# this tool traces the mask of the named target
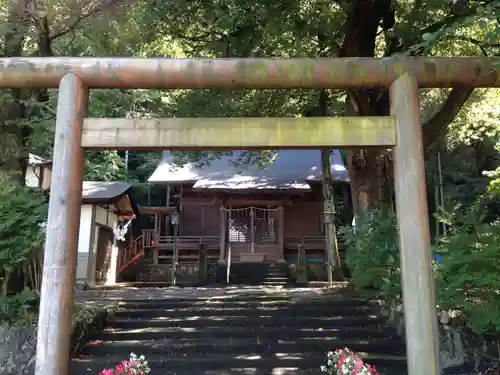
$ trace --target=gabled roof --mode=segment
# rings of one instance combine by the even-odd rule
[[[151,183],[171,183],[194,182],[193,189],[310,189],[309,181],[322,181],[321,164],[321,152],[317,150],[280,150],[273,164],[263,170],[254,165],[241,169],[230,162],[237,157],[238,152],[234,152],[233,156],[223,157],[203,166],[196,163],[190,163],[180,166],[175,164],[170,152],[164,152],[163,160],[148,180]],[[332,180],[337,181],[349,182],[348,174],[339,151],[334,149],[330,158],[331,162]]]
[[[84,202],[89,201],[107,201],[112,200],[126,194],[131,187],[131,185],[125,182],[118,181],[114,182],[104,181],[84,181],[83,184],[82,199],[83,197]]]
[[[138,216],[139,211],[130,194],[131,189],[131,185],[125,182],[118,181],[114,182],[102,181],[83,181],[82,200],[83,204],[115,204],[116,207],[121,215],[130,216]]]

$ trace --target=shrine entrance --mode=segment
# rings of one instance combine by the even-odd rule
[[[52,188],[49,207],[37,341],[36,375],[67,375],[71,342],[72,308],[74,292],[84,159],[84,150],[173,150],[252,149],[382,147],[393,149],[396,205],[400,243],[408,373],[412,375],[436,375],[440,372],[434,282],[431,273],[431,259],[418,88],[463,86],[478,87],[500,87],[500,58],[430,58],[411,58],[263,59],[149,59],[125,58],[0,58],[0,88],[59,88],[53,159]],[[244,118],[96,119],[87,117],[89,90],[93,88],[146,89],[242,89],[350,89],[375,86],[389,88],[392,116],[328,118]]]
[[[282,243],[283,234],[280,229],[283,218],[283,207],[247,206],[232,206],[228,208],[225,208],[227,221],[226,247],[225,258],[226,261],[247,262],[257,262],[283,260],[283,255]]]

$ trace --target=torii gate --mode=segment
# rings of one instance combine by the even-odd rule
[[[149,59],[125,58],[0,58],[0,88],[59,88],[51,190],[37,342],[36,375],[68,375],[71,327],[85,149],[260,149],[380,146],[393,148],[397,216],[398,220],[408,362],[408,374],[413,375],[437,375],[439,371],[439,354],[434,283],[431,271],[431,257],[418,92],[419,87],[450,87],[460,85],[475,87],[500,87],[500,58],[416,58],[261,59]],[[195,88],[274,88],[347,89],[362,86],[390,87],[391,116],[385,117],[246,119],[87,119],[89,88],[145,88],[172,89]]]

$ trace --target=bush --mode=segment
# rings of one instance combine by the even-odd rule
[[[327,353],[327,361],[326,365],[321,367],[321,371],[333,375],[379,375],[379,374],[375,366],[372,366],[364,362],[358,355],[347,348],[338,349],[334,352]]]
[[[462,312],[474,331],[478,333],[491,332],[500,332],[500,277],[500,222],[488,224],[481,221],[476,212],[472,211],[452,221],[451,230],[448,236],[443,238],[439,246],[439,250],[443,255],[443,262],[435,267],[436,273],[436,292],[440,308],[445,309],[456,309]]]
[[[400,263],[397,230],[397,221],[395,215],[386,215],[380,210],[374,210],[361,217],[357,222],[356,228],[350,227],[342,228],[346,240],[347,250],[346,260],[350,270],[352,284],[359,291],[367,296],[375,295],[389,299],[397,299],[401,298]]]
[[[33,323],[36,315],[36,308],[39,302],[39,294],[35,291],[27,289],[10,297],[0,297],[0,325],[6,325],[10,326],[20,324],[25,325]]]
[[[479,207],[472,207],[468,213],[456,213],[440,219],[446,222],[449,229],[448,234],[434,250],[442,255],[440,263],[432,265],[435,276],[437,301],[441,310],[458,310],[463,314],[471,328],[477,333],[500,332],[500,248],[500,222],[485,223]],[[346,235],[347,253],[347,260],[352,276],[352,284],[359,292],[367,297],[377,296],[395,303],[401,302],[400,262],[396,219],[394,215],[386,215],[376,209],[360,218],[355,229],[347,227],[343,229]]]
[[[24,265],[30,258],[34,251],[39,249],[44,238],[44,234],[40,226],[46,220],[47,210],[47,205],[45,197],[41,194],[10,180],[5,176],[0,173],[0,296],[6,296],[10,277],[15,271],[20,271]]]

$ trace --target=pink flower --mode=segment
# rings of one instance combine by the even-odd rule
[[[99,375],[123,375],[127,374],[134,375],[144,375],[150,371],[144,356],[137,357],[134,353],[131,353],[129,360],[124,360],[115,366],[115,369],[106,369],[102,371]]]

